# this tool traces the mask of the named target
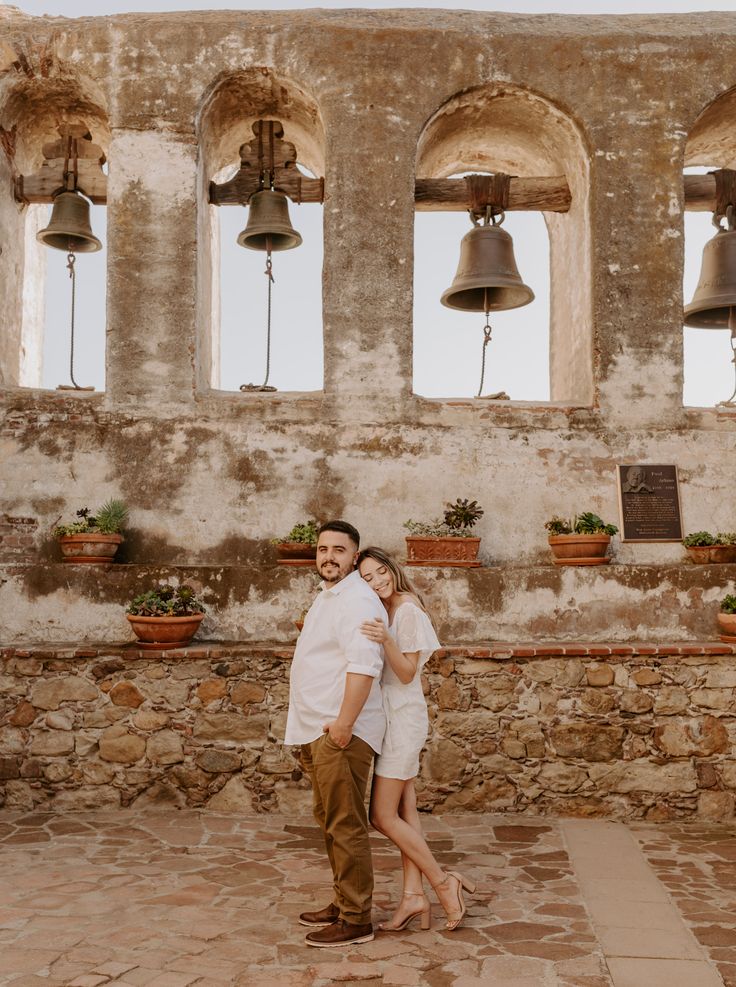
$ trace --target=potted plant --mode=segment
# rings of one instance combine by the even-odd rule
[[[720,640],[726,643],[736,643],[736,595],[728,594],[722,600],[720,604],[720,610],[717,616],[719,627],[721,631]]]
[[[55,526],[53,534],[58,540],[65,563],[102,565],[111,563],[123,538],[120,532],[128,518],[128,509],[122,500],[110,499],[93,513],[86,507],[76,511],[77,521],[69,524]]]
[[[138,640],[138,645],[145,649],[168,649],[184,647],[190,643],[204,616],[205,608],[188,585],[174,587],[170,585],[164,585],[145,592],[135,597],[127,609],[126,616]]]
[[[310,565],[316,558],[316,549],[319,525],[316,521],[311,519],[304,522],[297,523],[285,537],[272,539],[272,543],[276,546],[279,564],[292,565]]]
[[[482,564],[477,558],[481,538],[473,535],[472,529],[485,512],[476,502],[458,498],[454,503],[448,503],[441,519],[437,518],[427,522],[420,522],[410,519],[402,525],[411,533],[406,536],[407,554],[407,564],[424,566],[439,565],[466,567],[477,567]]]
[[[715,536],[707,531],[699,531],[687,535],[683,540],[683,544],[693,563],[700,564],[727,563],[736,563],[736,532],[718,532]]]
[[[600,565],[610,563],[610,558],[605,556],[612,536],[618,532],[617,526],[605,523],[599,516],[591,512],[584,512],[570,520],[554,515],[544,526],[549,533],[548,540],[554,556],[554,563],[558,565]]]

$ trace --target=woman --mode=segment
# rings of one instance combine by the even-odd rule
[[[440,645],[421,598],[396,562],[380,548],[370,547],[360,553],[358,563],[361,576],[377,593],[388,613],[389,628],[379,619],[364,622],[360,628],[365,636],[383,645],[386,658],[382,680],[387,725],[382,752],[375,762],[370,808],[370,821],[374,828],[388,837],[401,851],[403,874],[403,892],[401,901],[390,921],[378,927],[390,931],[404,929],[415,917],[420,916],[422,929],[430,929],[430,904],[423,890],[423,874],[427,877],[447,915],[446,930],[458,928],[466,910],[461,889],[473,892],[476,887],[456,872],[444,872],[433,856],[422,834],[413,782],[419,770],[419,755],[428,733],[428,716],[420,678],[420,669]]]

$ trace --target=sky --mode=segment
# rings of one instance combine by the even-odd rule
[[[414,301],[414,391],[432,397],[472,396],[478,391],[483,337],[483,315],[450,311],[439,304],[439,295],[451,283],[458,262],[460,240],[470,227],[464,214],[416,213]],[[549,255],[546,229],[540,213],[509,213],[504,228],[513,235],[516,260],[522,279],[535,291],[535,302],[521,309],[496,314],[487,355],[484,395],[504,390],[513,400],[548,400]],[[290,206],[292,223],[304,237],[303,247],[274,255],[271,382],[281,390],[318,390],[322,387],[321,270],[322,257],[321,206]],[[468,0],[454,6],[445,0],[425,0],[297,3],[292,0],[229,0],[17,0],[14,4],[29,14],[73,17],[116,13],[214,9],[395,8],[441,8],[528,13],[605,14],[736,11],[736,0],[598,0],[530,0],[523,2]],[[265,375],[266,295],[263,255],[237,247],[236,240],[248,217],[245,208],[220,208],[222,264],[221,277],[222,388],[235,391],[243,383],[262,383]],[[77,263],[77,330],[75,372],[76,382],[104,389],[104,292],[105,250],[97,254],[80,256]],[[734,386],[728,332],[685,329],[685,404],[706,407],[729,396]],[[47,263],[48,285],[43,387],[69,382],[69,282],[64,253],[48,250]],[[690,300],[698,278],[702,248],[713,232],[708,214],[691,213],[686,215],[684,298]],[[92,224],[95,234],[105,242],[105,207],[93,207]],[[437,360],[450,341],[454,358]]]

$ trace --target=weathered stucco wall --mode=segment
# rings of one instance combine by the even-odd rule
[[[736,685],[736,656],[729,645],[705,647],[543,647],[512,650],[449,649],[432,658],[423,677],[432,725],[417,784],[420,806],[430,810],[531,812],[660,820],[692,816],[733,819],[736,783],[734,692]],[[286,713],[290,649],[216,647],[166,654],[90,649],[4,650],[0,689],[0,715],[5,721],[0,742],[0,804],[10,808],[74,808],[169,802],[237,812],[309,812],[310,792],[298,762],[298,751],[281,745]]]
[[[285,641],[313,585],[309,576],[276,570],[268,541],[308,515],[350,517],[369,541],[401,553],[404,519],[436,516],[444,501],[470,495],[487,509],[479,526],[486,571],[421,575],[439,615],[445,643],[493,638],[691,639],[709,636],[717,598],[732,587],[733,570],[685,567],[679,545],[619,545],[607,571],[560,572],[551,567],[542,524],[552,514],[591,508],[610,520],[617,516],[613,466],[623,460],[677,463],[686,530],[735,528],[732,496],[736,418],[732,411],[682,408],[682,170],[685,163],[732,164],[733,100],[727,97],[693,130],[699,115],[736,82],[736,14],[594,18],[429,11],[214,12],[79,19],[31,18],[5,7],[0,14],[0,124],[8,153],[0,164],[0,310],[2,514],[25,521],[23,545],[0,541],[0,591],[4,642],[127,639],[119,607],[149,576],[186,575],[204,588],[213,606],[205,628],[208,638]],[[441,172],[452,165],[446,130],[432,151],[432,119],[461,95],[477,92],[483,125],[475,167],[502,160],[525,174],[564,167],[575,200],[569,217],[551,216],[553,287],[552,363],[560,404],[421,399],[411,387],[413,184],[418,161]],[[325,173],[324,391],[310,394],[244,395],[210,389],[212,352],[210,218],[202,199],[207,182],[237,150],[256,115],[279,116],[309,164]],[[105,394],[67,396],[18,387],[23,263],[22,208],[12,198],[11,172],[33,169],[59,117],[84,118],[109,158],[107,377]],[[60,515],[122,495],[132,509],[122,568],[97,574],[61,567],[49,531]],[[460,165],[473,153],[473,101],[464,95],[465,127]],[[502,120],[511,105],[514,129],[504,149]]]

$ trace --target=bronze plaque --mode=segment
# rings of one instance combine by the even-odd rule
[[[618,486],[621,521],[621,538],[622,542],[639,541],[644,542],[677,541],[682,540],[682,529],[677,470],[676,465],[638,464],[618,465]]]

